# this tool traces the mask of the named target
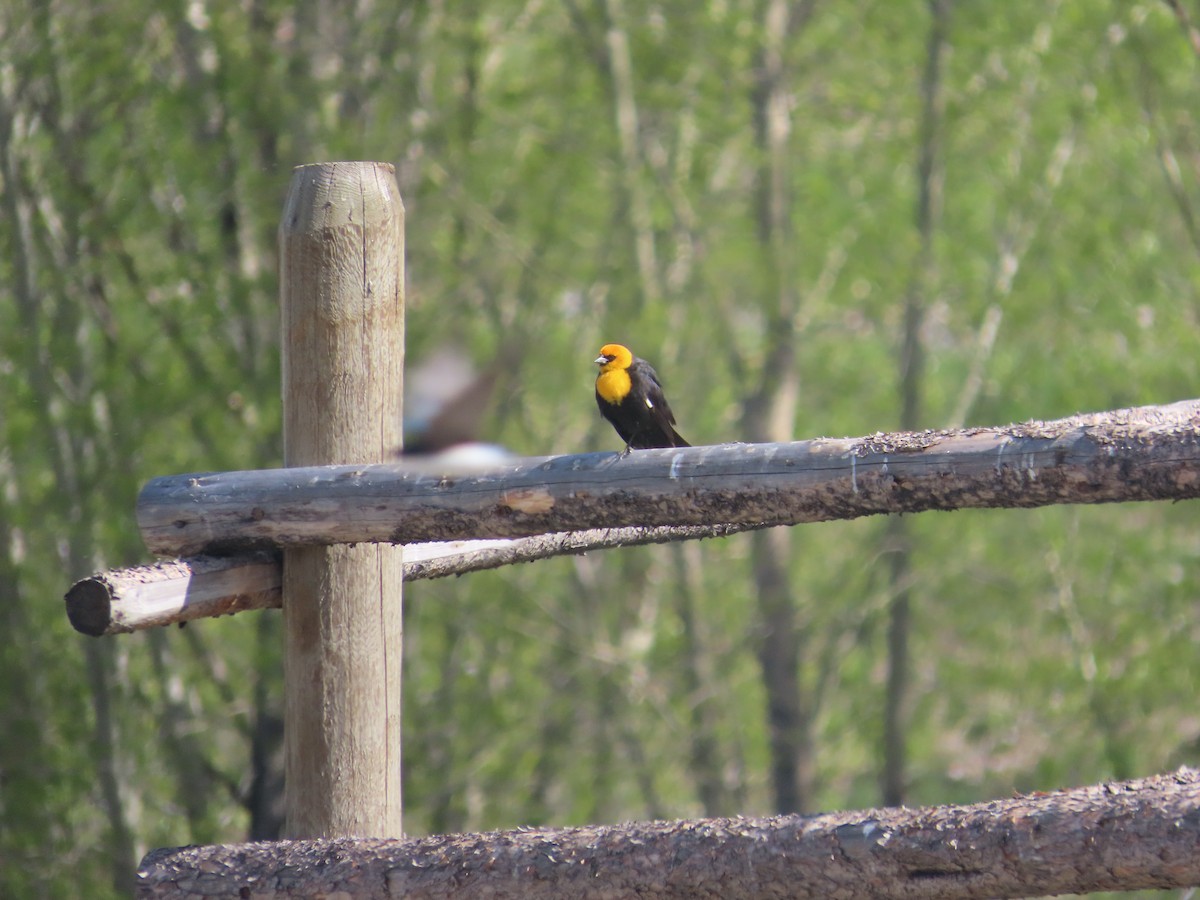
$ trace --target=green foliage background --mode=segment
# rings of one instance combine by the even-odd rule
[[[89,640],[71,632],[59,600],[71,581],[98,569],[147,560],[132,518],[139,484],[158,474],[274,466],[280,463],[275,232],[292,165],[339,158],[394,161],[408,213],[409,358],[455,340],[482,366],[500,356],[505,375],[487,436],[527,455],[617,448],[591,403],[592,359],[601,342],[623,339],[660,368],[684,433],[696,443],[736,440],[768,357],[781,287],[795,299],[794,436],[857,435],[898,426],[905,296],[921,285],[922,425],[990,424],[1195,397],[1200,270],[1200,62],[1170,5],[1162,3],[955,3],[946,22],[929,244],[917,228],[922,87],[933,14],[924,3],[792,4],[782,54],[787,242],[771,252],[759,214],[765,156],[754,113],[777,3],[770,0],[300,4],[266,0],[171,5],[119,2],[0,4],[0,647],[0,896],[99,897],[126,895],[138,857],[152,847],[244,839],[254,749],[278,724],[281,668],[278,614],[250,615],[117,639]],[[406,587],[405,813],[409,833],[773,811],[752,559],[745,537],[678,547],[608,552]],[[1158,772],[1198,759],[1196,562],[1200,546],[1191,503],[925,515],[907,521],[913,557],[905,802],[956,802]],[[814,810],[878,804],[890,581],[883,520],[801,527],[789,533],[788,574],[802,645],[798,679],[811,706]]]

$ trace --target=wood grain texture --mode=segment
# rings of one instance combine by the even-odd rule
[[[92,636],[120,634],[199,619],[262,609],[276,609],[282,606],[282,554],[277,551],[258,551],[226,557],[197,556],[99,572],[74,584],[64,597],[69,620],[78,632]],[[404,545],[403,578],[408,581],[446,577],[563,555],[628,546],[725,536],[745,531],[753,526],[714,526],[602,529],[519,538],[419,543]]]
[[[380,462],[394,452],[401,440],[404,321],[404,212],[392,166],[378,163],[331,163],[300,167],[293,174],[280,229],[285,466]],[[400,769],[401,549],[378,545],[289,548],[282,563],[285,633],[285,755],[288,835],[295,837],[366,835],[393,837],[401,834]]]
[[[1200,772],[1183,768],[1172,774],[1048,793],[1036,793],[970,805],[880,809],[809,816],[746,817],[436,836],[409,841],[305,841],[180,848],[149,853],[138,872],[138,897],[307,897],[528,900],[540,898],[692,898],[697,897],[961,900],[1188,887],[1200,883]]]
[[[464,472],[394,463],[163,477],[148,482],[138,499],[138,522],[150,550],[169,555],[336,543],[405,542],[514,537],[606,527],[701,526],[715,523],[758,526],[787,525],[888,513],[1194,498],[1200,495],[1200,400],[1000,427],[889,434],[775,444],[736,444],[634,452],[622,459],[612,452],[525,459],[485,472]]]
[[[64,598],[68,617],[76,631],[92,636],[126,633],[203,618],[231,614],[253,609],[281,607],[281,558],[278,552],[263,551],[234,557],[192,557],[106,571],[81,580],[71,587]]]

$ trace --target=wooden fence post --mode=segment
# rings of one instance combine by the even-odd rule
[[[404,211],[392,165],[369,162],[339,162],[303,166],[294,170],[279,232],[281,281],[284,460],[287,467],[384,461],[400,446],[404,331]],[[286,833],[295,839],[328,836],[402,837],[401,764],[402,557],[400,547],[362,544],[288,549],[284,556]]]

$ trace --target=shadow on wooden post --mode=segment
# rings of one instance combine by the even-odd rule
[[[294,171],[279,232],[281,272],[284,456],[287,467],[384,461],[400,446],[404,328],[404,211],[392,165],[344,161],[303,166]],[[284,553],[286,829],[291,838],[346,836],[401,837],[401,768],[402,550],[388,545],[336,545],[289,549]]]

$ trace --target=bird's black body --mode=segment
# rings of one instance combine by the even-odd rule
[[[601,414],[615,429],[626,444],[626,450],[691,446],[674,429],[675,418],[664,396],[661,384],[655,371],[649,363],[634,356],[624,346],[611,344],[601,348],[601,355],[596,361],[601,367],[596,383],[596,399]]]

